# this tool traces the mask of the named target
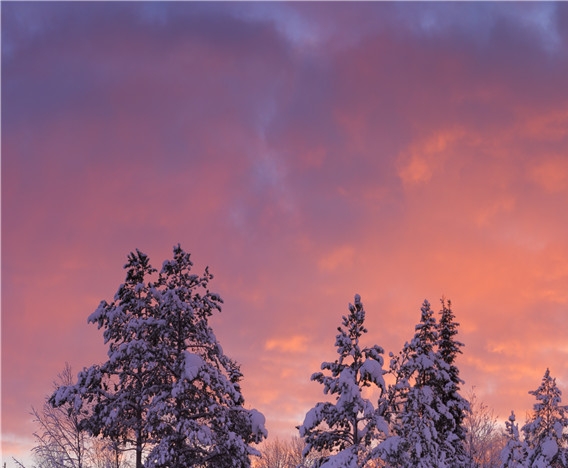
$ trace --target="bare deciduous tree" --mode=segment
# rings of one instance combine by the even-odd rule
[[[471,411],[466,416],[464,423],[467,433],[465,444],[467,453],[472,461],[472,467],[479,468],[499,468],[501,463],[500,457],[500,453],[505,444],[504,436],[497,426],[497,418],[494,413],[493,409],[489,408],[485,403],[479,400],[473,386],[468,395]]]
[[[278,438],[264,442],[259,448],[262,457],[256,457],[253,461],[253,468],[313,468],[316,459],[321,455],[308,454],[305,458],[302,454],[305,446],[304,440],[300,437],[294,436],[289,439],[283,440]]]
[[[37,468],[120,468],[126,464],[122,453],[112,442],[89,436],[81,427],[81,416],[70,403],[55,408],[46,400],[41,409],[32,408],[31,413],[38,428],[34,435],[36,444],[32,449],[35,459]],[[71,366],[67,362],[54,383],[54,387],[73,384],[73,378]]]
[[[34,435],[36,443],[32,450],[40,468],[84,468],[87,464],[87,459],[89,455],[89,448],[86,440],[87,436],[80,428],[80,416],[70,404],[55,408],[46,401],[40,410],[32,407],[31,413],[38,428]],[[54,386],[72,384],[73,378],[71,368],[67,362],[63,370],[58,376],[58,380],[54,382]]]

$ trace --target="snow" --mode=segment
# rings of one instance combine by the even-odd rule
[[[251,409],[249,412],[249,417],[251,421],[252,433],[256,435],[263,435],[265,438],[269,435],[265,427],[266,420],[264,415],[255,409]]]
[[[549,460],[550,460],[555,456],[558,451],[558,447],[557,442],[553,439],[547,439],[542,443],[541,447],[541,451],[544,456]]]
[[[330,457],[327,461],[322,464],[320,468],[359,468],[357,456],[352,449],[354,448],[351,447],[335,455]]]
[[[366,359],[360,368],[361,377],[374,383],[381,388],[385,388],[385,382],[383,376],[384,372],[382,366],[378,361],[371,359]]]
[[[205,361],[199,355],[192,353],[188,351],[184,351],[184,367],[182,377],[190,381],[194,380],[198,376],[199,372],[202,368],[206,366]]]

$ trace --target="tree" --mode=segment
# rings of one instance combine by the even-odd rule
[[[518,425],[515,421],[515,415],[512,411],[506,424],[506,435],[507,441],[505,446],[501,452],[502,468],[524,468],[525,451],[524,446],[520,439]]]
[[[525,466],[533,468],[556,467],[568,467],[568,438],[566,431],[568,424],[568,407],[561,404],[561,390],[557,387],[555,378],[551,377],[549,370],[547,368],[540,385],[536,390],[528,392],[538,400],[534,407],[534,411],[530,419],[522,428],[526,453]]]
[[[50,402],[55,406],[68,403],[73,404],[76,411],[86,411],[85,406],[90,408],[82,422],[82,428],[95,436],[99,435],[118,444],[125,449],[135,448],[135,468],[141,468],[144,447],[152,440],[147,425],[147,410],[160,383],[155,378],[157,364],[156,351],[159,345],[159,328],[156,316],[156,297],[153,283],[147,281],[149,276],[157,271],[150,264],[148,256],[137,250],[128,256],[126,280],[119,288],[114,299],[110,304],[103,300],[94,313],[89,316],[88,322],[97,324],[99,329],[103,329],[104,342],[108,345],[108,360],[101,365],[94,365],[80,372],[76,385],[61,386],[52,396]]]
[[[303,439],[297,436],[294,436],[288,439],[278,439],[265,441],[258,447],[262,456],[253,458],[252,468],[313,468],[315,464],[321,457],[331,455],[328,453],[317,452],[319,453],[312,452],[304,456],[303,451],[305,444]]]
[[[126,448],[133,447],[136,453],[136,468],[142,468],[144,452],[148,467],[250,466],[249,453],[257,453],[248,444],[265,438],[264,417],[257,411],[244,409],[239,383],[242,376],[236,363],[225,356],[208,323],[209,316],[221,310],[222,298],[206,289],[212,276],[207,270],[201,276],[190,273],[193,263],[179,245],[174,248],[174,259],[165,263],[156,281],[151,276],[157,272],[150,264],[148,257],[138,250],[128,256],[126,280],[119,288],[112,303],[102,302],[88,320],[104,330],[104,339],[109,348],[107,362],[84,370],[79,374],[77,384],[59,387],[49,401],[55,406],[71,403],[76,410],[86,412],[81,427],[94,435],[99,435]]]
[[[239,383],[242,378],[239,366],[225,355],[207,320],[216,311],[220,311],[222,301],[218,294],[210,292],[207,288],[212,276],[206,268],[204,276],[191,274],[192,263],[189,255],[178,246],[174,250],[174,260],[164,262],[156,287],[160,291],[157,310],[160,326],[159,367],[161,386],[149,410],[148,418],[152,433],[156,435],[157,443],[149,455],[148,466],[160,467],[173,466],[185,467],[189,466],[240,467],[250,466],[249,455],[256,452],[248,445],[260,441],[266,436],[263,416],[255,410],[245,410]]]
[[[82,468],[88,465],[89,448],[86,434],[80,429],[81,415],[69,404],[55,408],[46,401],[40,410],[32,407],[32,414],[35,422],[38,426],[38,430],[34,434],[36,444],[32,449],[39,466],[43,468]],[[53,383],[56,387],[60,385],[68,385],[72,383],[72,373],[71,368],[67,362],[64,368],[58,376],[58,380]]]
[[[396,357],[392,356],[391,371],[395,377],[395,384],[389,387],[389,419],[392,427],[391,434],[383,443],[378,446],[376,452],[392,467],[406,467],[435,468],[465,466],[466,460],[465,453],[462,447],[464,431],[461,425],[467,406],[466,401],[459,396],[458,385],[461,381],[454,361],[461,345],[453,340],[458,325],[454,323],[449,304],[442,309],[442,325],[438,325],[428,301],[423,302],[420,322],[416,327],[413,339],[405,344],[400,354]]]
[[[68,403],[55,408],[46,400],[40,411],[32,407],[32,414],[35,422],[38,426],[38,430],[34,432],[36,444],[32,449],[38,468],[83,468],[87,467],[102,468],[119,468],[125,465],[121,452],[111,443],[88,435],[82,428],[83,415],[75,409],[73,405]],[[70,365],[66,363],[64,368],[54,383],[54,387],[72,385],[73,377]]]
[[[335,395],[335,403],[327,402],[320,402],[307,413],[303,423],[299,428],[300,435],[307,442],[303,453],[329,451],[330,455],[321,457],[314,465],[327,468],[336,467],[363,467],[370,456],[370,445],[383,439],[388,429],[382,413],[386,407],[383,403],[386,395],[386,388],[383,376],[383,349],[376,345],[366,348],[361,348],[360,339],[367,331],[364,325],[365,313],[360,296],[356,294],[354,304],[349,304],[349,314],[342,319],[343,327],[339,327],[335,345],[339,356],[334,362],[322,362],[321,369],[329,372],[330,376],[318,371],[310,379],[323,384],[325,394]],[[376,408],[369,400],[363,397],[362,392],[365,387],[372,387],[378,394],[379,403]]]
[[[438,390],[443,404],[450,413],[442,412],[436,426],[443,452],[448,464],[454,467],[467,466],[465,443],[467,432],[463,422],[471,411],[469,402],[459,394],[460,386],[464,383],[459,376],[459,370],[455,363],[457,357],[462,351],[463,344],[455,339],[458,332],[459,324],[455,322],[455,317],[451,308],[451,302],[441,299],[442,306],[438,328],[437,351],[442,361],[440,364]]]
[[[283,441],[278,438],[272,441],[265,442],[260,450],[262,456],[254,463],[254,468],[295,468],[291,461],[291,453],[289,445],[284,441]]]
[[[501,459],[500,454],[504,447],[505,438],[497,428],[497,418],[492,410],[483,402],[479,400],[473,387],[468,394],[468,399],[470,406],[470,410],[466,415],[464,421],[464,425],[466,432],[465,448],[467,456],[471,461],[471,467],[480,468],[498,468],[501,464]]]

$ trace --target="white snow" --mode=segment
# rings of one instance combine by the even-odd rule
[[[184,361],[185,365],[184,370],[182,377],[190,381],[194,380],[198,376],[199,372],[206,364],[204,360],[198,355],[184,350]]]
[[[385,384],[383,376],[384,373],[381,364],[377,361],[373,359],[366,359],[360,368],[360,373],[362,378],[367,379],[375,384],[381,388],[385,388]]]
[[[541,448],[542,454],[549,460],[550,460],[555,456],[558,451],[558,447],[557,442],[553,439],[547,439],[542,443]]]
[[[251,409],[249,412],[249,416],[251,421],[252,429],[253,434],[258,435],[263,435],[265,438],[269,435],[265,427],[266,420],[264,415],[255,409]]]

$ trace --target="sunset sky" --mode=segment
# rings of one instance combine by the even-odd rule
[[[159,268],[178,242],[191,254],[199,274],[207,265],[215,276],[210,286],[225,300],[223,310],[211,323],[227,355],[242,364],[245,405],[265,413],[270,437],[294,435],[307,410],[324,397],[321,386],[308,380],[324,361],[335,360],[335,332],[356,292],[362,296],[369,331],[363,344],[377,344],[396,354],[412,336],[425,298],[438,310],[441,296],[451,299],[465,347],[458,363],[464,383],[503,420],[514,409],[521,424],[535,399],[526,392],[537,388],[547,366],[568,399],[568,3],[202,3],[2,2],[2,462],[26,455],[33,444],[31,406],[40,407],[66,361],[76,372],[106,358],[101,331],[86,321],[102,299],[111,300],[123,279],[127,254],[138,247]]]

